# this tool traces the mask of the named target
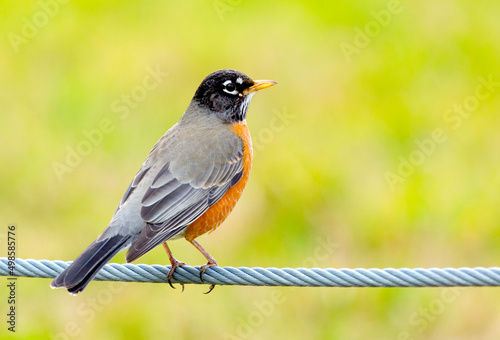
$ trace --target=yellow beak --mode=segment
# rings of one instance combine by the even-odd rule
[[[244,95],[248,95],[250,93],[273,86],[278,84],[277,82],[270,80],[255,80],[253,85],[250,87],[244,90],[243,93]]]

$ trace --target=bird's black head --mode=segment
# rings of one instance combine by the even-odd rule
[[[214,72],[209,75],[202,81],[193,98],[200,106],[207,108],[213,113],[217,114],[221,119],[228,123],[241,121],[245,120],[248,106],[252,96],[257,91],[277,84],[276,82],[267,80],[255,81],[246,75],[238,71],[226,69]]]

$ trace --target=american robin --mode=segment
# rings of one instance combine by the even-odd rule
[[[158,245],[163,244],[171,264],[168,279],[170,286],[175,269],[185,264],[174,259],[166,241],[183,237],[204,255],[209,262],[200,268],[200,279],[207,268],[218,265],[216,261],[195,239],[199,236],[214,230],[225,220],[239,199],[247,182],[251,168],[253,155],[251,138],[246,122],[247,109],[252,97],[257,91],[278,84],[268,80],[253,80],[243,73],[233,70],[219,70],[207,76],[202,82],[180,120],[161,137],[151,151],[122,198],[107,228],[82,254],[52,281],[51,288],[65,287],[70,293],[75,294],[82,291],[104,265],[119,251],[129,248],[125,258],[128,263],[134,261]]]

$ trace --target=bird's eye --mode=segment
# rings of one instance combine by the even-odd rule
[[[236,88],[236,85],[230,80],[228,80],[223,83],[223,91],[229,94],[235,95],[239,93],[238,92]]]

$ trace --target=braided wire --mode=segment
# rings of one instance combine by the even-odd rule
[[[406,268],[396,269],[391,268],[381,269],[354,269],[284,268],[212,267],[207,269],[201,282],[199,268],[185,265],[176,269],[173,278],[172,283],[256,286],[298,286],[321,287],[441,287],[464,286],[500,286],[500,267],[480,268],[433,268],[425,269],[421,268],[411,269]],[[104,266],[95,279],[101,281],[145,282],[162,283],[167,282],[167,274],[171,266],[137,264],[123,264],[111,263]],[[72,262],[26,259],[17,259],[11,274],[7,257],[0,257],[0,276],[11,276],[45,278],[54,278]]]

